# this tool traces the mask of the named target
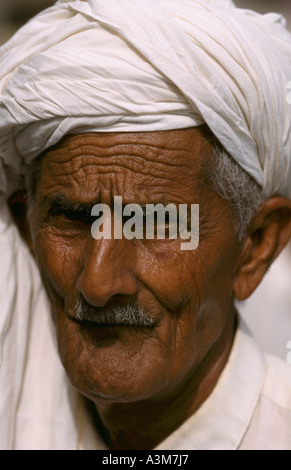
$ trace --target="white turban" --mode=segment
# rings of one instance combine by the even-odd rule
[[[20,183],[26,163],[46,149],[55,144],[66,134],[89,132],[120,132],[165,130],[191,127],[206,123],[229,153],[263,188],[267,195],[279,194],[291,197],[291,154],[290,109],[287,100],[287,85],[291,78],[291,36],[285,28],[283,18],[276,14],[261,15],[251,11],[239,9],[229,0],[98,0],[76,1],[60,0],[56,4],[33,19],[14,36],[0,51],[0,165],[1,169],[0,192],[8,194]]]

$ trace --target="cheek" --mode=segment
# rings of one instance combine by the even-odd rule
[[[233,279],[235,267],[235,261],[237,258],[237,246],[233,238],[229,238],[227,243],[208,247],[207,251],[205,251],[203,245],[197,250],[194,268],[193,278],[196,286],[196,291],[192,297],[189,305],[189,309],[195,312],[195,324],[193,330],[192,342],[195,349],[199,351],[199,361],[214,344],[218,342],[226,328],[226,324],[229,323],[230,319],[233,314]]]
[[[172,250],[166,249],[166,244],[158,243],[151,246],[151,251],[147,251],[149,243],[139,259],[142,273],[140,276],[146,288],[141,298],[147,300],[147,304],[153,305],[153,310],[158,309],[160,316],[158,335],[160,343],[164,345],[167,354],[168,372],[173,377],[183,375],[195,360],[195,350],[197,346],[195,333],[197,316],[200,312],[201,284],[203,280],[199,275],[199,270],[195,261],[195,254],[191,252],[180,251],[180,243],[172,244]]]
[[[74,289],[75,284],[81,269],[82,261],[82,253],[87,242],[72,235],[65,237],[61,236],[55,231],[48,227],[39,230],[35,239],[35,253],[37,261],[45,287],[51,292],[55,291],[59,296],[64,297]]]
[[[137,264],[137,269],[138,275],[142,282],[157,301],[168,310],[173,313],[177,312],[186,305],[190,298],[196,292],[195,275],[195,268],[193,252],[186,252],[181,250],[180,245],[180,241],[146,241],[138,251]]]
[[[224,243],[211,245],[202,242],[197,250],[193,252],[183,252],[178,248],[172,251],[168,257],[161,248],[153,258],[148,258],[148,265],[144,261],[144,278],[148,287],[155,297],[159,305],[165,307],[163,319],[163,341],[169,345],[169,350],[175,352],[173,366],[178,373],[179,368],[183,369],[184,365],[192,363],[198,362],[221,336],[229,317],[233,298],[232,289],[234,262],[237,256],[237,246],[230,238]]]

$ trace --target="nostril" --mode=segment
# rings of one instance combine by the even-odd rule
[[[88,278],[88,277],[78,284],[78,289],[83,296],[87,302],[94,306],[99,307],[103,307],[107,304],[113,300],[118,302],[126,297],[131,297],[135,296],[136,292],[136,283],[134,279],[126,279],[127,275],[123,275],[123,276],[116,279],[113,277],[105,279]]]

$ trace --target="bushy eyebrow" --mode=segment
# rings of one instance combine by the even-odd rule
[[[77,202],[70,200],[63,194],[59,193],[55,193],[55,194],[42,197],[39,204],[40,210],[43,210],[47,212],[50,212],[55,210],[66,211],[86,216],[91,216],[91,212],[93,207],[97,204],[101,203],[100,199],[94,201],[89,203],[83,203]],[[146,212],[146,204],[139,206]],[[112,210],[114,206],[113,200],[109,206]],[[123,208],[124,206],[127,204],[123,204]]]
[[[93,206],[101,201],[97,201],[90,203],[83,203],[77,202],[67,199],[67,197],[60,193],[56,193],[56,194],[45,196],[41,198],[39,208],[40,206],[40,210],[44,210],[48,212],[55,210],[70,212],[82,215],[86,217],[90,216]]]

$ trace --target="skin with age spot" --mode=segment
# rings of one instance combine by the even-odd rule
[[[56,327],[60,357],[69,377],[76,388],[95,405],[96,425],[111,449],[146,449],[153,448],[193,414],[211,393],[226,362],[231,348],[235,330],[234,292],[240,296],[238,276],[242,250],[234,231],[230,209],[226,202],[204,184],[200,162],[202,158],[208,158],[211,147],[200,128],[183,130],[146,133],[86,134],[66,137],[60,144],[46,152],[42,160],[42,171],[31,216],[32,247],[39,266],[43,282],[51,299],[53,317]],[[124,204],[200,204],[200,245],[195,251],[180,251],[180,240],[136,240],[92,239],[91,230],[90,206],[100,202],[112,206],[113,196],[122,196]],[[76,320],[75,306],[81,297],[98,309],[135,303],[150,314],[154,321],[151,327],[100,325]],[[60,196],[71,209],[75,203],[80,209],[77,214],[55,203]]]

